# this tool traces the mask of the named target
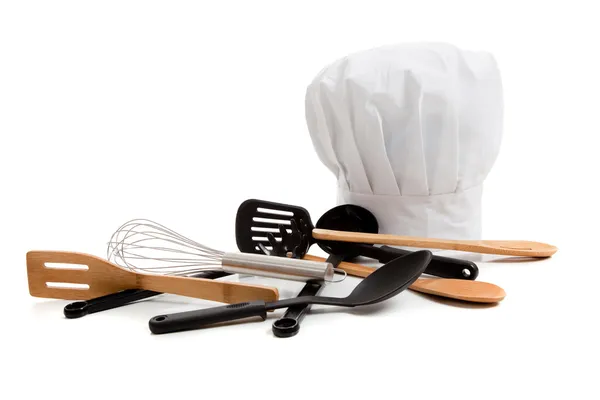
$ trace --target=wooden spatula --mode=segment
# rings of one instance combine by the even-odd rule
[[[141,289],[173,294],[225,303],[235,303],[256,300],[273,301],[278,300],[279,294],[276,288],[233,282],[225,282],[199,278],[148,274],[130,271],[96,256],[74,252],[52,251],[30,251],[26,255],[29,291],[32,296],[37,297],[71,300],[87,300],[128,289]]]

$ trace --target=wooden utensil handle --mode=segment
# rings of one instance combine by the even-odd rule
[[[216,281],[207,279],[186,277],[155,275],[138,274],[138,280],[139,288],[158,292],[174,294],[224,303],[231,304],[256,300],[263,300],[266,302],[276,301],[280,297],[277,288],[253,285],[238,282]]]
[[[358,243],[395,245],[409,247],[464,251],[478,253],[516,256],[535,257],[550,257],[557,251],[556,247],[548,244],[530,241],[512,240],[482,240],[478,241],[462,240],[455,240],[401,236],[386,234],[377,234],[357,232],[328,230],[316,228],[312,230],[312,235],[315,239]]]

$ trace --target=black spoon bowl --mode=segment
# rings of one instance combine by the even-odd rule
[[[368,210],[363,207],[347,204],[334,207],[321,216],[317,222],[316,227],[318,228],[342,231],[346,231],[368,233],[378,233],[379,227],[376,217]],[[351,260],[361,255],[360,246],[355,246],[355,243],[349,242],[330,241],[318,240],[317,243],[320,248],[330,254],[342,254],[346,260]],[[374,246],[367,244],[366,246]],[[407,250],[406,254],[410,253]]]
[[[305,296],[281,300],[274,302],[255,301],[235,304],[219,307],[156,316],[150,319],[149,328],[152,333],[161,334],[202,328],[214,324],[258,316],[265,320],[267,316],[267,311],[294,306],[314,304],[349,307],[363,306],[382,302],[402,292],[415,282],[426,269],[432,258],[432,253],[427,250],[421,250],[397,258],[380,267],[360,282],[346,298],[339,298],[320,296]]]

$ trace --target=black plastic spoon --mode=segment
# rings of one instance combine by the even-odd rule
[[[171,314],[159,315],[150,319],[149,328],[152,333],[161,334],[202,328],[213,324],[251,317],[258,316],[264,321],[267,316],[267,311],[299,305],[316,304],[349,307],[368,305],[384,301],[396,295],[409,287],[424,271],[431,260],[432,254],[429,250],[421,250],[398,258],[378,268],[366,278],[362,280],[346,298],[339,298],[320,296],[308,296],[286,299],[274,302],[255,301],[199,310]]]

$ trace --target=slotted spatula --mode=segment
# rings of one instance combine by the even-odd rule
[[[96,256],[81,253],[58,251],[30,251],[26,255],[29,291],[31,296],[69,300],[87,300],[128,289],[141,289],[173,294],[225,303],[234,303],[257,300],[274,301],[280,297],[277,288],[234,282],[215,281],[208,279],[174,276],[148,274],[130,271]]]
[[[259,243],[268,244],[267,233],[271,233],[277,238],[281,237],[278,226],[290,227],[293,221],[306,240],[303,248],[298,250],[300,255],[306,254],[310,246],[318,241],[330,241],[393,245],[409,247],[463,251],[477,253],[530,257],[550,257],[557,251],[556,247],[548,244],[530,241],[514,240],[452,240],[432,238],[425,238],[372,233],[361,231],[343,231],[315,228],[307,210],[298,206],[254,199],[250,199],[243,202],[238,209],[236,220],[236,237],[238,248],[254,248],[256,252],[260,251]],[[362,207],[352,205],[355,209],[360,209],[363,215],[373,214]],[[356,221],[359,226],[364,221]]]

